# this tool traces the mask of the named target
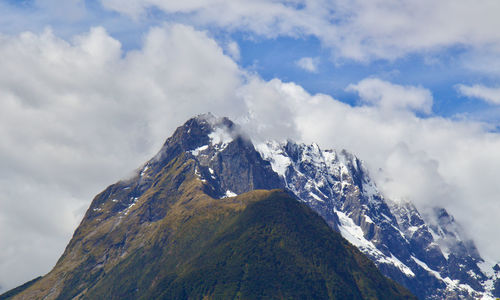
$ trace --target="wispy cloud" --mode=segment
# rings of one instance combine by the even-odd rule
[[[355,84],[349,85],[346,90],[357,92],[363,102],[375,105],[383,109],[392,111],[397,110],[411,110],[428,114],[431,113],[433,101],[432,93],[427,89],[421,87],[396,85],[386,81],[381,80],[377,78],[367,78]]]
[[[456,86],[459,93],[466,97],[477,98],[492,104],[500,105],[500,87],[494,87],[496,88],[488,87],[481,85],[475,85],[469,86],[460,84]]]
[[[295,62],[296,65],[304,70],[305,70],[312,73],[316,73],[318,72],[319,58],[305,57],[303,57]]]
[[[240,60],[240,55],[241,57],[239,45],[235,41],[231,41],[227,43],[226,42],[225,48],[228,54],[236,61]]]
[[[222,27],[228,30],[240,30],[268,37],[274,37],[282,35],[296,37],[311,35],[320,39],[324,45],[332,50],[335,57],[366,61],[377,59],[395,59],[411,53],[426,53],[457,46],[465,46],[475,50],[491,47],[500,48],[500,39],[496,30],[500,25],[500,20],[495,12],[500,11],[500,2],[493,0],[474,2],[467,0],[448,0],[436,2],[432,0],[395,2],[388,0],[364,1],[360,0],[350,1],[343,0],[327,1],[306,0],[296,3],[288,1],[270,1],[262,0],[249,2],[241,0],[231,1],[195,1],[183,2],[167,0],[101,0],[105,7],[138,18],[146,18],[147,9],[153,7],[162,11],[174,18],[196,25],[206,25]]]

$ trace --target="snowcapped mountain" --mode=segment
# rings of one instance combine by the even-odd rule
[[[362,161],[348,151],[323,150],[317,145],[305,145],[292,142],[280,143],[273,141],[255,145],[241,136],[233,123],[227,119],[220,119],[210,115],[203,115],[195,119],[211,130],[206,139],[189,152],[200,162],[200,176],[214,196],[221,197],[237,194],[257,188],[285,188],[323,217],[328,224],[375,262],[383,274],[404,285],[421,299],[471,299],[491,297],[491,280],[479,266],[483,261],[472,241],[462,234],[460,227],[444,208],[434,208],[424,218],[413,204],[391,201],[382,196]],[[238,183],[224,174],[241,174]],[[270,169],[265,163],[270,162]]]
[[[263,158],[271,163],[273,170],[284,179],[286,188],[316,211],[334,228],[375,262],[381,271],[387,276],[401,283],[422,299],[455,299],[459,298],[470,299],[488,297],[487,282],[488,278],[477,265],[483,261],[472,241],[464,237],[459,226],[444,208],[433,208],[433,214],[424,219],[414,205],[408,202],[404,203],[386,200],[378,190],[362,161],[346,151],[322,150],[316,145],[297,144],[290,141],[286,143],[267,142],[256,146]]]

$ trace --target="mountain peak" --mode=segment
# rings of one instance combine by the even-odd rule
[[[168,159],[186,151],[192,151],[206,145],[222,143],[227,143],[238,136],[235,125],[232,121],[225,117],[218,117],[210,113],[198,115],[190,119],[176,129],[171,137],[166,140],[159,152],[155,156],[151,161],[157,161],[163,163],[165,159]]]
[[[190,122],[192,120],[197,120],[201,122],[206,122],[210,124],[214,127],[215,127],[220,124],[224,124],[232,126],[235,124],[228,118],[226,117],[221,117],[214,114],[210,112],[208,112],[206,113],[199,114],[187,121],[186,123]]]

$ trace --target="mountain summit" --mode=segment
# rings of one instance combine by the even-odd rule
[[[276,298],[315,299],[416,299],[405,288],[382,275],[371,261],[332,227],[342,232],[343,220],[334,209],[321,218],[300,195],[301,181],[299,177],[294,189],[289,178],[276,171],[278,157],[263,157],[250,140],[244,138],[230,120],[203,114],[188,121],[174,132],[156,156],[141,167],[134,177],[113,184],[95,197],[63,254],[51,272],[1,296],[2,299],[249,299]]]

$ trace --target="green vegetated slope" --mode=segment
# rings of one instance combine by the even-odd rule
[[[51,272],[11,298],[16,299],[274,299],[415,299],[407,290],[383,276],[369,260],[326,224],[321,217],[282,190],[256,190],[235,197],[215,199],[204,193],[204,183],[196,174],[197,162],[182,152],[159,169],[150,171],[150,181],[134,179],[112,185],[96,197],[61,258]],[[143,192],[125,209],[122,203],[138,188]]]
[[[338,234],[334,232],[312,211],[283,192],[277,191],[268,192],[256,191],[240,197],[244,202],[246,197],[255,198],[244,210],[219,218],[217,222],[209,221],[212,212],[208,210],[201,212],[183,224],[179,234],[173,237],[170,248],[159,244],[155,245],[146,253],[139,250],[117,265],[108,276],[93,287],[86,295],[92,299],[187,299],[261,299],[265,298],[288,299],[398,299],[411,298],[409,293],[381,275],[373,264],[364,257]]]
[[[0,295],[0,300],[2,300],[11,299],[11,298],[25,290],[31,286],[40,279],[43,278],[40,276],[23,284],[11,290],[4,293],[5,294]]]

